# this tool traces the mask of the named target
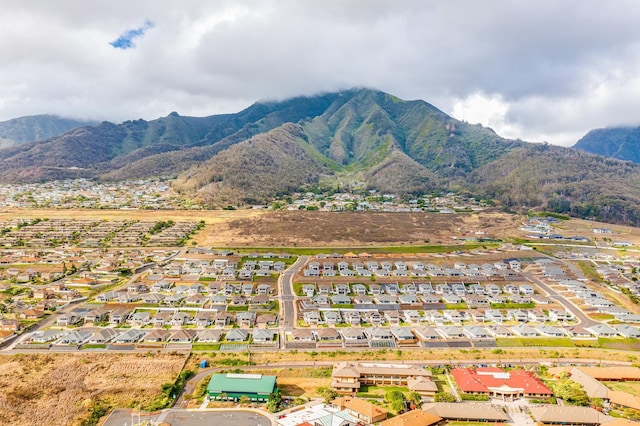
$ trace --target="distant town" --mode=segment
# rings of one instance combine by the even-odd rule
[[[143,209],[154,210],[158,209],[199,210],[205,207],[196,200],[186,198],[173,190],[170,185],[171,178],[156,178],[102,183],[82,179],[26,184],[0,184],[0,207],[11,208],[106,209]],[[268,209],[336,211],[429,212],[449,213],[483,211],[490,203],[460,196],[452,192],[415,198],[400,198],[392,194],[383,194],[373,191],[317,193],[313,192],[297,193],[282,197],[266,205],[247,206],[251,208]],[[234,209],[239,206],[227,206]]]

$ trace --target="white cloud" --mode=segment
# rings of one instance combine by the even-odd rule
[[[442,2],[375,0],[269,0],[253,2],[243,0],[174,2],[170,0],[118,0],[89,3],[81,0],[33,1],[5,0],[0,21],[0,121],[26,114],[47,113],[116,121],[139,118],[151,119],[175,111],[187,115],[205,115],[236,111],[259,99],[275,99],[357,86],[375,87],[406,99],[423,99],[461,119],[488,125],[505,137],[570,144],[590,129],[607,125],[640,123],[640,34],[637,30],[640,12],[634,0],[603,3],[579,0],[523,2],[515,0],[453,0]],[[148,19],[156,26],[135,40],[136,49],[118,50],[108,45],[125,30],[139,27]]]

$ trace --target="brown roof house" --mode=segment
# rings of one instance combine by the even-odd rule
[[[350,414],[368,424],[373,424],[385,420],[387,417],[387,410],[360,398],[346,396],[338,398],[332,401],[332,405],[341,410],[345,410]]]

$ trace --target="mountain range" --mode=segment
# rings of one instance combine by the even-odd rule
[[[640,163],[640,127],[613,127],[609,128],[595,129],[589,132],[574,145],[573,148],[606,156],[622,160],[627,160]]]
[[[46,139],[58,136],[72,129],[82,126],[97,124],[95,122],[65,118],[53,115],[37,115],[16,118],[6,121],[0,122],[0,148],[11,146],[27,142]]]
[[[424,101],[405,101],[377,90],[354,89],[274,102],[259,102],[238,113],[197,118],[180,116],[177,112],[153,121],[139,120],[80,127],[45,140],[19,144],[0,150],[0,182],[29,182],[82,177],[104,180],[117,180],[164,175],[176,176],[174,188],[211,206],[263,203],[294,191],[314,189],[331,192],[343,188],[379,191],[410,196],[442,190],[452,190],[495,200],[506,210],[542,209],[613,222],[640,224],[640,166],[569,148],[510,140],[500,137],[491,129],[457,120]]]

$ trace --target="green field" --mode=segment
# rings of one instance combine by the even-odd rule
[[[625,392],[631,394],[635,396],[640,396],[640,382],[633,381],[617,382],[611,382],[607,381],[603,383],[609,388],[613,390]]]
[[[385,393],[392,390],[397,390],[403,393],[407,393],[409,388],[397,386],[382,386],[366,385],[362,385],[359,392],[355,395],[361,397],[376,398],[380,398],[384,397]]]
[[[598,342],[600,347],[608,349],[613,349],[635,351],[640,351],[640,339],[624,338],[598,338]]]
[[[221,343],[215,343],[207,344],[203,343],[201,344],[197,343],[192,345],[192,351],[218,351],[220,348]]]

